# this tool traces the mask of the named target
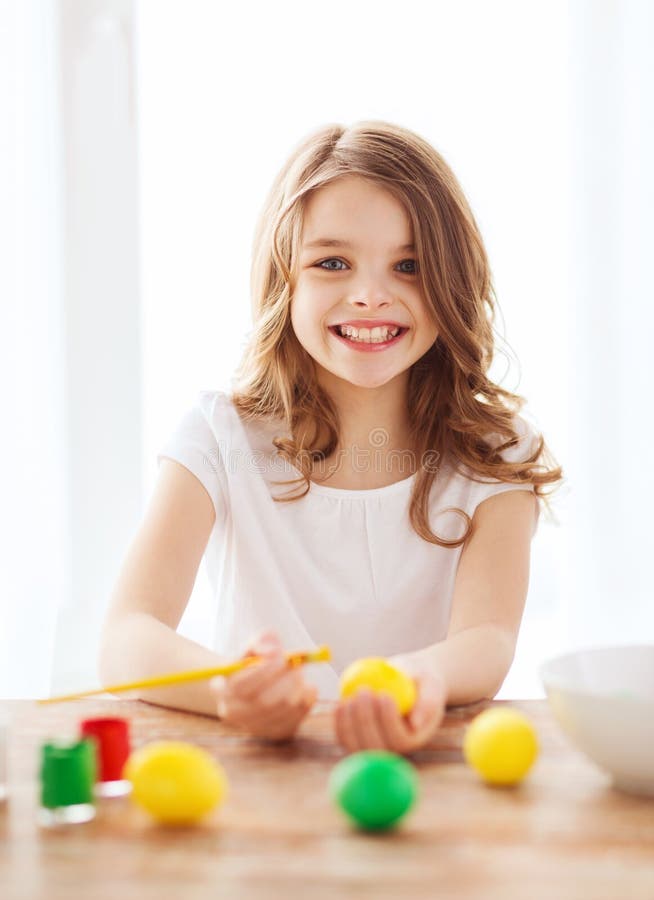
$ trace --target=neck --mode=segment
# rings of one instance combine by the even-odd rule
[[[395,470],[409,474],[414,471],[411,453],[410,423],[408,413],[408,377],[399,377],[388,383],[374,388],[361,387],[339,379],[322,384],[336,405],[340,422],[339,445],[331,460],[337,457],[340,469],[361,473],[363,481],[374,480],[391,464]]]

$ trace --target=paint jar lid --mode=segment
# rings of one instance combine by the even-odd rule
[[[123,768],[130,754],[129,723],[127,719],[114,717],[108,718],[91,718],[83,720],[80,724],[80,737],[93,737],[98,741],[97,752],[98,772],[97,777],[100,782],[121,780]]]
[[[93,788],[96,777],[96,750],[95,741],[89,738],[70,743],[48,742],[41,747],[41,805],[46,808],[54,808],[79,804],[93,803]]]

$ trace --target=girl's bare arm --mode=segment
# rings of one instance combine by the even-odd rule
[[[223,660],[210,650],[176,633],[176,629],[187,605],[215,519],[213,502],[198,479],[182,465],[165,457],[160,463],[159,474],[145,517],[129,549],[113,591],[103,627],[98,669],[102,684],[108,685],[168,672],[219,665]],[[136,697],[156,704],[216,716],[216,696],[205,681],[116,695]]]

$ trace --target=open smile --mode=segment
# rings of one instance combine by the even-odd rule
[[[401,328],[397,335],[386,340],[374,342],[367,340],[358,340],[351,338],[342,336],[339,332],[337,326],[329,326],[328,329],[337,340],[351,349],[364,352],[376,352],[384,350],[397,344],[409,329],[407,328]]]

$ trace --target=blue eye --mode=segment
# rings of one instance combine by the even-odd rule
[[[325,263],[334,262],[344,262],[336,258],[331,258],[322,261],[316,265],[322,269]],[[325,270],[330,271],[343,271],[340,269],[336,269],[332,267],[329,267]]]
[[[316,264],[316,267],[321,268],[326,271],[340,272],[344,270],[340,268],[335,268],[331,266],[325,267],[325,263],[333,263],[333,262],[346,264],[339,258],[328,258]],[[411,259],[406,259],[397,264],[402,266],[406,263],[413,263],[414,267],[413,270],[408,271],[404,270],[402,274],[412,275],[417,274],[418,268],[417,260]]]

